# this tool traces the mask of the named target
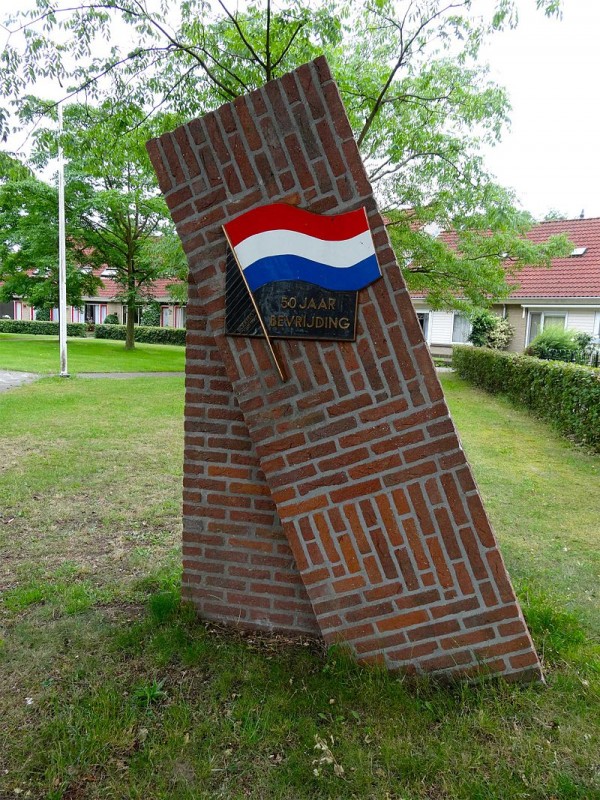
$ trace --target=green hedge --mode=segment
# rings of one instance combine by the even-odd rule
[[[182,328],[170,328],[143,326],[135,326],[135,342],[142,342],[160,344],[185,345],[186,329]],[[95,325],[95,338],[104,339],[125,340],[126,336],[126,326],[109,324],[110,325]]]
[[[600,370],[574,364],[555,361],[544,361],[533,357],[474,347],[454,347],[452,364],[459,376],[490,392],[506,395],[512,400],[529,408],[537,415],[548,420],[558,428],[560,432],[600,452]]]
[[[59,322],[41,321],[9,320],[0,319],[0,333],[30,334],[37,335],[59,335]],[[82,323],[67,323],[67,335],[70,337],[86,337],[86,325]]]

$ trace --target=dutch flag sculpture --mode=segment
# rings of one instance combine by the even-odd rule
[[[266,284],[282,280],[304,281],[332,291],[349,291],[361,289],[381,277],[366,213],[364,208],[334,216],[322,216],[282,203],[275,203],[250,210],[223,226],[226,235],[250,291],[254,292]]]

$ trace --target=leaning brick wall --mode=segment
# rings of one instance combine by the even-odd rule
[[[149,151],[196,281],[197,299],[191,319],[213,337],[241,411],[237,424],[249,433],[325,641],[345,640],[361,659],[417,671],[473,672],[484,668],[508,675],[539,674],[539,665],[475,485],[447,409],[429,354],[369,185],[335,84],[322,58],[149,144]],[[226,246],[220,225],[252,206],[273,201],[294,202],[313,212],[344,211],[366,207],[383,278],[360,293],[358,333],[356,343],[280,342],[276,345],[291,377],[282,385],[268,356],[265,341],[224,337],[224,281]],[[193,457],[186,461],[186,478],[192,488],[197,468]],[[227,484],[222,493],[222,505],[235,504]],[[186,411],[188,423],[195,412],[189,402]]]
[[[206,320],[200,312],[195,283],[191,280],[189,286],[186,364],[186,406],[184,464],[183,531],[183,592],[185,597],[195,603],[204,618],[273,630],[319,634],[312,608],[273,503],[252,442],[223,365],[215,338],[206,331]]]

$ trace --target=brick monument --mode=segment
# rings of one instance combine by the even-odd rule
[[[148,150],[190,265],[186,380],[184,506],[184,592],[205,618],[265,629],[320,634],[327,643],[345,641],[358,659],[408,671],[474,675],[489,672],[520,679],[541,677],[540,665],[454,426],[327,62],[323,57],[147,144]],[[356,341],[277,340],[275,346],[289,376],[283,383],[263,338],[225,335],[225,280],[229,250],[222,227],[245,211],[278,201],[327,216],[365,207],[382,276],[359,293]]]

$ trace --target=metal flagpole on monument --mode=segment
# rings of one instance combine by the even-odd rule
[[[67,365],[67,313],[66,290],[66,234],[65,211],[64,162],[62,142],[63,124],[62,101],[58,105],[58,200],[59,222],[59,339],[60,361],[60,377],[69,377]]]

